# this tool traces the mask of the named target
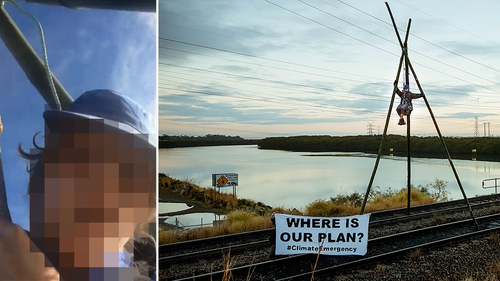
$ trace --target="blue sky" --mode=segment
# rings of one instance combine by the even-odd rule
[[[155,117],[157,113],[156,96],[156,67],[157,15],[152,13],[128,12],[90,9],[72,10],[67,8],[19,2],[20,6],[38,18],[44,30],[50,67],[52,71],[74,99],[87,90],[100,89],[112,89],[132,98]],[[4,44],[0,42],[0,113],[5,130],[1,136],[2,157],[10,211],[14,221],[27,230],[29,226],[28,198],[26,194],[29,178],[26,168],[27,163],[17,153],[17,146],[20,142],[25,150],[32,148],[32,139],[35,133],[44,129],[44,125],[42,115],[45,103],[34,87],[30,83]],[[41,47],[38,29],[34,21],[23,14],[10,4],[6,2],[5,7],[22,32],[37,52],[41,55]],[[39,137],[37,142],[43,146],[43,138]]]
[[[190,0],[159,0],[159,134],[179,134],[194,135],[217,134],[238,135],[250,138],[295,135],[366,135],[368,123],[374,123],[373,132],[382,134],[401,52],[384,0],[305,0],[299,1],[277,0],[208,1]],[[426,0],[422,1],[396,0],[389,3],[403,39],[410,17],[412,21],[409,39],[409,57],[444,136],[474,136],[477,115],[479,137],[484,135],[484,125],[489,123],[490,135],[500,136],[500,117],[497,113],[500,102],[500,55],[500,41],[496,35],[500,33],[500,20],[497,16],[500,2],[491,0],[471,1]],[[411,131],[412,135],[437,135],[424,101],[415,100]],[[389,134],[406,134],[406,127],[399,126],[395,109],[400,100],[396,97],[390,120]],[[414,80],[410,77],[410,90],[419,92]]]

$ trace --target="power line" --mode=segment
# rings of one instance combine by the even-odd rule
[[[212,47],[206,46],[185,42],[170,39],[159,37],[160,40],[164,40],[182,44],[190,45],[202,48],[210,49],[239,55],[244,56],[265,60],[287,64],[297,66],[303,67],[320,70],[324,71],[340,73],[344,74],[360,76],[364,77],[375,78],[373,77],[365,76],[354,74],[339,71],[323,68],[317,67],[301,64],[290,62],[274,59],[257,56],[238,52],[221,49]],[[265,66],[268,67],[275,68],[283,70],[287,70],[287,69],[280,68],[271,66]],[[170,48],[159,46],[160,49],[170,49]],[[295,70],[289,70],[287,71],[291,71],[300,72]],[[313,74],[315,75],[322,76],[319,74]],[[188,53],[190,51],[184,51]],[[260,64],[252,63],[258,65]],[[264,65],[259,65],[262,66]],[[304,73],[306,72],[301,72]]]
[[[344,111],[348,111],[351,109],[337,108],[328,108],[328,106],[322,105],[310,105],[310,102],[308,106],[309,107],[324,108]],[[384,114],[383,112],[379,111],[364,110],[364,112],[369,113],[367,112],[372,112],[371,117],[376,116],[374,115],[382,117]],[[268,97],[264,97],[266,98],[259,99],[257,100],[262,102],[265,101],[267,105],[268,104],[274,100],[269,100]],[[421,117],[417,117],[413,119],[415,120],[416,119],[423,120],[426,124],[430,125],[432,123],[428,120]],[[445,121],[440,123],[455,125],[457,125],[453,122],[449,121],[447,121],[446,118],[441,120],[441,121]],[[300,108],[304,107],[295,103],[287,103],[288,105]],[[218,95],[222,97],[226,96],[227,98],[227,95],[217,94],[210,93],[213,95]],[[202,92],[198,91],[190,91],[193,93],[199,93],[203,94]],[[192,95],[181,95],[184,96],[194,96]],[[178,91],[182,91],[184,90],[174,89]],[[188,85],[192,86],[192,83]],[[347,113],[351,115],[351,112]],[[357,109],[352,109],[355,110]]]
[[[314,89],[331,91],[338,92],[344,92],[350,95],[344,97],[351,97],[354,95],[359,96],[363,98],[363,100],[371,100],[377,102],[381,102],[386,103],[388,99],[379,99],[371,97],[366,97],[366,94],[352,92],[348,91],[338,90],[332,90],[325,88],[321,88],[313,86],[302,85],[302,86],[309,87]],[[252,85],[257,85],[263,87],[268,87],[274,89],[278,89],[282,90],[298,92],[303,94],[305,92],[301,90],[295,90],[289,89],[273,86],[269,86],[261,84],[250,83],[246,82],[229,80],[225,79],[217,78],[217,81],[227,81],[236,83],[240,83]],[[171,78],[182,79],[180,80],[188,81],[192,84],[193,83],[200,83],[199,79],[197,80],[189,79],[181,77],[159,73],[159,82],[161,83],[163,78],[160,76],[165,76]],[[169,71],[161,71],[164,72],[168,72],[176,74],[180,74],[198,77],[211,79],[213,78],[205,76]],[[277,97],[302,102],[306,102],[302,100],[298,100],[288,97],[281,96],[274,94],[273,97]],[[462,107],[470,109],[470,106],[466,105],[453,105],[454,108],[458,108]],[[496,109],[496,106],[489,107],[485,106],[474,106],[477,108]],[[449,106],[449,103],[445,102],[440,103],[433,103],[436,105]],[[246,89],[244,90],[247,92],[260,93]],[[273,82],[273,81],[257,78],[255,78],[264,81]],[[314,92],[310,92],[308,93],[318,94]],[[341,95],[335,94],[336,97]],[[302,84],[294,84],[296,85],[300,85]]]
[[[209,21],[196,18],[178,14],[169,12],[161,11],[160,13],[172,14],[177,16],[195,20],[212,24],[233,29],[249,32],[275,38],[284,39],[298,43],[305,45],[313,47],[319,47],[333,50],[338,53],[339,51],[356,55],[357,56],[361,56],[370,57],[378,59],[387,60],[385,59],[369,55],[365,53],[361,53],[348,51],[331,47],[331,46],[312,44],[309,42],[302,41],[283,36],[279,36],[272,34],[265,33],[257,31],[246,29],[241,28]],[[165,23],[159,22],[159,25],[165,25],[163,24],[173,25],[169,23]],[[187,28],[186,26],[181,28]],[[200,32],[205,32],[203,31],[200,30]],[[225,36],[224,34],[220,36]]]
[[[254,65],[264,67],[287,71],[299,73],[325,77],[332,78],[336,78],[341,79],[341,78],[313,73],[302,71],[295,70],[266,65],[260,64],[253,62],[246,62],[238,60],[223,58],[189,51],[159,46],[160,49],[172,50],[174,51],[187,53],[202,56],[214,58],[241,63]],[[314,67],[313,66],[299,65],[300,66],[326,71],[338,73],[355,76],[383,80],[382,78],[379,78],[368,76],[340,71],[329,69]],[[278,62],[290,64],[295,64],[288,62],[279,60]],[[267,59],[262,57],[257,57],[261,59]]]
[[[407,4],[401,1],[397,0],[396,1],[400,3],[416,10],[431,17],[460,30],[476,37],[486,41],[495,45],[500,46],[500,44],[497,43],[489,40],[480,36],[470,32],[466,30],[454,25],[436,17],[429,14],[425,12]]]
[[[346,36],[355,40],[371,46],[377,49],[397,57],[399,56],[386,50],[382,48],[376,46],[360,39],[354,37],[341,31],[340,31],[314,20],[295,12],[288,9],[272,2],[268,0],[264,0],[267,2],[278,7],[296,15],[297,15],[308,20],[316,23],[331,30],[335,31]]]
[[[169,39],[160,37],[159,39],[183,44],[195,46],[197,47],[210,49],[224,52],[251,57],[258,58],[266,60],[274,61],[283,63],[314,68],[316,67],[314,67],[298,64],[267,58],[257,56],[253,55],[247,54],[216,48],[201,45],[185,42]],[[456,79],[466,83],[470,84],[498,93],[500,93],[492,90],[484,86],[473,83],[468,81],[440,71],[426,66],[415,63],[415,65],[419,65],[426,68],[445,75]],[[351,79],[351,80],[351,81],[355,81],[359,82],[361,81],[357,80]],[[345,80],[350,80],[350,79],[348,79],[342,78]]]
[[[344,22],[348,24],[358,28],[366,32],[384,40],[392,44],[399,45],[393,41],[383,37],[375,33],[361,27],[343,19],[325,11],[312,5],[301,0],[297,0],[300,2],[311,7],[328,15]]]
[[[482,66],[495,71],[500,73],[500,71],[496,69],[477,61],[464,56],[448,49],[436,44],[429,41],[410,32],[410,35],[426,43],[446,51],[450,53],[465,59]],[[340,0],[337,0],[340,2],[354,9],[380,21],[390,26],[392,26],[392,24],[384,21],[359,9]],[[425,14],[427,14],[409,5],[405,4],[398,0],[397,1],[399,2]],[[477,35],[475,35],[462,29],[458,27],[454,26],[455,27],[466,32],[471,34],[475,36]],[[400,28],[397,29],[405,33],[406,31]],[[413,50],[410,47],[410,51],[411,50],[418,54],[422,54]],[[491,41],[487,40],[488,42],[490,42],[499,46],[499,45]],[[481,38],[485,40],[484,38],[480,37]],[[447,22],[442,21],[445,23]]]
[[[494,84],[500,85],[500,83],[487,79],[464,70],[443,62],[435,59],[417,51],[413,50],[411,50],[415,53],[425,57],[434,61],[445,65],[452,68],[463,72],[473,76],[484,80]],[[466,59],[472,62],[477,63],[484,67],[486,67],[495,71],[500,72],[500,71],[468,58],[446,49],[437,45],[426,40],[423,40],[426,42],[442,49],[450,52],[456,55]],[[346,21],[341,19],[327,12],[312,5],[306,3],[301,0],[298,1],[301,2],[320,11],[345,22],[348,22]],[[366,32],[368,32],[371,34],[375,34],[365,29],[351,23],[348,23]],[[377,37],[381,38],[390,42],[393,42],[389,40],[380,36],[376,35]],[[395,42],[393,43],[397,45]],[[265,0],[268,2],[270,1]]]
[[[225,97],[235,98],[247,100],[257,101],[269,103],[273,103],[276,105],[280,105],[284,104],[297,106],[301,108],[306,107],[326,109],[339,111],[344,112],[348,114],[352,114],[352,110],[333,106],[327,105],[319,105],[311,102],[289,98],[280,97],[286,100],[291,100],[296,102],[294,103],[290,102],[281,100],[271,99],[267,96],[266,97],[258,98],[253,97],[253,98],[231,95],[227,95],[215,93],[209,93],[205,91],[201,91],[181,90],[175,89],[175,90],[206,95],[211,95]],[[162,86],[161,83],[159,89],[165,89],[174,90],[173,88],[160,87]],[[254,91],[246,90],[244,91],[258,94],[262,94]],[[360,110],[363,112],[370,112],[367,110]]]
[[[239,75],[231,73],[215,71],[201,68],[197,68],[177,65],[159,62],[160,65],[172,66],[177,67],[199,71],[207,72],[237,77],[240,78],[256,80],[273,83],[296,87],[304,87],[313,89],[317,89],[329,91],[333,91],[331,88],[327,88],[316,86],[307,85],[295,83],[286,82],[282,81],[265,79],[249,76]],[[468,94],[455,93],[451,92],[446,92],[434,90],[428,90],[425,92],[442,93],[453,95],[463,95],[468,96]],[[363,82],[363,81],[351,79],[328,76],[330,78],[334,78],[348,81]],[[355,93],[351,91],[335,90],[336,91],[359,95],[366,95],[362,93]],[[384,86],[388,84],[384,83],[371,82],[365,84]],[[490,95],[485,93],[484,95]],[[264,84],[260,86],[265,86]],[[160,72],[162,71],[160,68]]]

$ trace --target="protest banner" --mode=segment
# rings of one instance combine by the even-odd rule
[[[275,214],[276,234],[276,255],[284,255],[308,253],[317,254],[321,247],[321,254],[330,255],[365,255],[367,251],[369,214],[335,218],[298,216],[282,214]]]

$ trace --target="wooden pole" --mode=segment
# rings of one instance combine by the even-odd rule
[[[365,196],[361,209],[360,214],[364,213],[365,208],[370,192],[379,163],[383,147],[383,143],[387,134],[388,126],[393,105],[395,97],[397,86],[398,81],[403,63],[403,59],[407,60],[406,55],[406,49],[403,48],[399,64],[392,95],[390,104],[383,133],[377,157],[373,171],[369,182]],[[407,34],[404,44],[406,44],[408,37],[409,30],[411,22],[411,18],[407,28]],[[395,30],[398,35],[398,40],[401,42],[397,29]],[[395,27],[394,20],[393,22]],[[391,16],[392,19],[392,13]]]
[[[411,111],[407,118],[407,174],[407,215],[410,215],[411,199],[411,146],[410,141],[411,143],[410,130],[410,119]],[[407,42],[411,21],[411,19],[409,19],[405,41],[403,49],[405,53],[405,73],[406,85],[410,86],[409,85],[409,75],[408,62],[409,64],[408,51]]]
[[[381,141],[378,152],[377,158],[375,164],[367,189],[364,200],[362,205],[360,214],[363,214],[371,188],[379,163],[383,148],[383,143],[385,138],[387,134],[388,126],[395,97],[397,86],[398,79],[400,74],[404,57],[404,54],[402,54],[400,60],[394,86],[390,104],[386,119],[386,121]]]
[[[459,179],[458,173],[457,173],[450,156],[449,152],[442,136],[439,128],[429,104],[427,100],[425,94],[423,97],[432,119],[445,151],[448,157],[448,160],[455,176],[465,201],[467,205],[473,221],[474,221],[477,230],[479,230],[478,224],[473,213],[467,197]],[[400,43],[400,45],[403,49],[403,53],[406,53],[407,49],[405,48],[409,32],[406,33],[406,38],[404,44],[402,43],[391,11],[389,6],[387,2],[385,2],[389,12],[396,34]],[[421,86],[414,70],[406,54],[406,60],[408,67],[411,71],[421,94],[424,94],[423,90]],[[409,25],[411,22],[410,18]],[[409,31],[409,26],[407,30]]]
[[[431,108],[427,100],[425,94],[423,98],[428,109],[430,115],[432,119],[444,149],[447,155],[449,162],[458,184],[465,201],[468,207],[468,209],[475,224],[477,230],[479,230],[479,227],[472,210],[469,202],[462,185],[459,178],[458,174],[455,168],[448,150],[439,128],[434,116]],[[408,60],[408,64],[421,94],[424,94],[422,87],[421,86],[414,70],[410,62]]]
[[[411,197],[411,156],[410,135],[410,115],[408,115],[407,118],[407,215],[410,215]]]
[[[24,72],[31,83],[37,90],[51,108],[56,109],[55,101],[49,85],[45,66],[43,62],[23,35],[17,26],[4,8],[0,6],[0,37],[3,41]],[[69,104],[73,102],[72,98],[55,76],[51,73],[56,91],[63,109]]]

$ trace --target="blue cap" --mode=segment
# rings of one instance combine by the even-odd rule
[[[131,99],[116,92],[111,90],[92,90],[84,93],[70,104],[63,110],[57,110],[51,109],[44,112],[43,116],[51,133],[59,133],[63,130],[61,124],[61,120],[73,120],[77,119],[100,120],[104,120],[105,130],[114,131],[120,133],[127,133],[136,134],[141,137],[155,148],[158,141],[153,139],[154,133],[154,127],[152,115],[144,111],[142,107]]]
[[[409,85],[405,85],[404,88],[405,89],[409,89]]]

